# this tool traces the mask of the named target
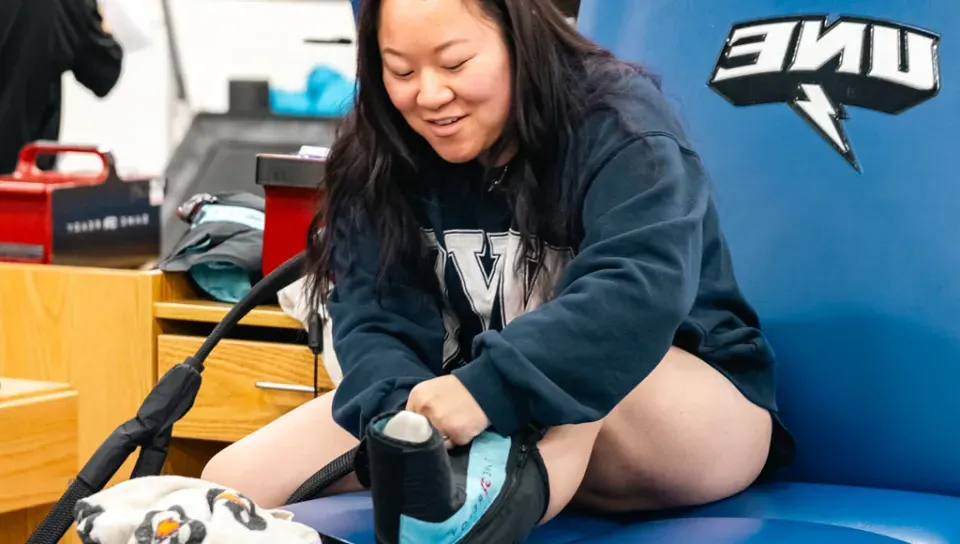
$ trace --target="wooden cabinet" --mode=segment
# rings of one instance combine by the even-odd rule
[[[0,263],[0,404],[0,426],[6,437],[0,440],[0,544],[21,544],[67,488],[67,483],[118,425],[133,417],[160,375],[195,352],[232,306],[200,298],[183,275],[157,272]],[[314,368],[316,362],[319,390],[324,393],[333,387],[320,359],[315,360],[300,324],[273,305],[256,307],[208,357],[200,392],[192,410],[174,428],[174,437],[163,473],[197,477],[209,458],[224,447],[313,398]],[[40,390],[27,399],[2,397],[29,382]],[[109,486],[128,478],[136,460],[136,451],[111,481]],[[64,542],[76,543],[73,533]]]
[[[152,307],[161,279],[160,275],[134,271],[0,263],[0,377],[67,383],[77,393],[78,443],[79,469],[116,427],[134,415],[155,381],[155,345],[157,333]],[[122,467],[113,482],[125,479],[134,466],[132,460]]]
[[[236,441],[303,403],[313,398],[314,355],[307,347],[293,344],[226,339],[221,341],[206,360],[201,389],[193,408],[174,428],[174,437],[232,442]],[[162,374],[196,352],[204,341],[204,337],[164,334],[158,338],[158,372]],[[318,376],[318,386],[321,391],[329,391],[333,386],[321,367]]]
[[[278,306],[266,304],[253,309],[217,346],[206,359],[201,388],[193,408],[174,428],[169,472],[189,476],[198,476],[207,459],[224,446],[249,434],[314,397],[314,371],[316,366],[318,392],[325,393],[334,387],[323,365],[322,356],[316,358],[306,344],[306,335],[299,322],[285,314]],[[159,331],[156,354],[158,377],[196,352],[213,329],[231,309],[232,305],[201,298],[183,274],[163,274],[157,298],[153,305]]]
[[[6,458],[9,448],[30,447],[38,463],[48,464],[55,476],[47,476],[33,469],[31,478],[0,481],[0,491],[8,504],[58,500],[68,482],[116,427],[134,415],[155,381],[155,343],[157,334],[152,306],[160,285],[160,275],[132,270],[113,270],[43,265],[0,263],[0,368],[0,394],[13,378],[63,384],[70,390],[49,391],[34,401],[12,400],[14,407],[26,403],[32,406],[7,410],[0,428],[6,436],[0,440],[0,457]],[[0,544],[22,544],[49,511],[52,503],[0,513]],[[135,463],[132,457],[118,472],[110,484],[127,479]],[[62,542],[80,542],[72,532]],[[12,438],[10,428],[26,433]],[[34,486],[40,486],[42,492],[34,492]]]
[[[78,424],[78,395],[68,384],[4,378],[0,375],[0,514],[48,504],[58,499],[77,472]]]

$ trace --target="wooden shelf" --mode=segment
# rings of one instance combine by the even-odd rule
[[[153,304],[154,318],[161,320],[167,320],[212,323],[219,323],[234,305],[203,298],[194,289],[184,273],[164,273],[156,272],[159,289],[159,296]],[[303,329],[302,324],[286,314],[276,305],[261,305],[254,309],[239,321],[240,325],[290,329]]]
[[[154,315],[157,319],[161,319],[213,323],[219,323],[233,306],[229,304],[213,301],[189,299],[154,302]],[[244,325],[292,329],[299,329],[303,326],[295,319],[284,313],[278,305],[264,305],[254,309],[240,320],[239,324]]]
[[[9,378],[0,378],[0,403],[18,400],[25,397],[63,392],[71,390],[69,384],[65,383],[40,381]]]

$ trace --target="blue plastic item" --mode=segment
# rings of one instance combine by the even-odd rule
[[[302,91],[294,91],[270,88],[270,103],[271,111],[276,114],[333,117],[345,115],[352,106],[355,93],[355,86],[354,82],[335,69],[322,65],[318,65],[311,71],[306,80],[305,87]]]
[[[772,484],[757,485],[729,500],[679,513],[614,520],[565,514],[536,532],[533,542],[556,543],[640,542],[750,544],[819,543],[960,542],[960,380],[960,213],[960,154],[955,150],[960,97],[954,84],[960,74],[960,3],[950,0],[748,0],[708,2],[700,0],[582,0],[579,29],[627,60],[638,61],[661,77],[665,92],[675,103],[716,186],[716,199],[742,287],[758,311],[779,360],[781,414],[798,442],[797,461]],[[357,543],[372,542],[369,506],[361,494],[292,506],[298,519]],[[833,59],[830,44],[848,45],[841,60]]]

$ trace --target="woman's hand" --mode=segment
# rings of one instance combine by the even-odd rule
[[[445,442],[448,449],[454,445],[466,445],[489,426],[490,422],[486,414],[463,384],[454,375],[447,375],[421,382],[412,389],[406,404],[406,410],[424,415],[446,438]]]

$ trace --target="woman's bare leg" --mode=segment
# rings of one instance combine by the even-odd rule
[[[545,519],[549,520],[571,502],[590,509],[608,512],[647,510],[703,504],[731,496],[748,487],[759,475],[767,459],[772,435],[772,421],[769,413],[748,401],[727,379],[700,359],[674,347],[655,370],[602,421],[550,429],[540,446],[550,481],[551,500]]]
[[[246,495],[263,508],[273,508],[283,505],[287,498],[306,480],[324,466],[357,445],[357,440],[334,421],[332,415],[332,392],[310,401],[224,449],[210,460],[204,469],[201,478],[236,490]],[[325,494],[337,494],[363,489],[352,473],[326,490]]]

